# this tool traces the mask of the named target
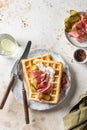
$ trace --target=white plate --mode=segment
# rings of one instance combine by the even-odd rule
[[[77,41],[76,38],[72,37],[65,31],[66,38],[70,41],[69,42],[75,46],[80,47],[87,47],[87,39],[85,39],[85,41],[80,43],[80,42]],[[80,14],[85,13],[85,12],[77,12]],[[86,13],[87,13],[87,12],[86,12]]]
[[[35,50],[28,54],[30,55],[27,57],[31,58],[30,57],[38,56],[43,54],[47,54],[47,53],[51,55],[53,60],[60,61],[62,62],[64,67],[63,70],[67,73],[68,79],[68,84],[67,85],[60,95],[60,98],[58,103],[54,105],[55,104],[40,103],[41,102],[32,101],[27,102],[30,104],[28,104],[31,109],[38,110],[43,111],[41,110],[46,110],[59,106],[61,102],[62,103],[65,99],[66,97],[69,92],[71,85],[71,74],[69,70],[69,67],[68,66],[60,55],[54,52],[53,52],[46,50],[40,49],[36,49],[38,50]],[[22,85],[20,80],[18,78],[17,81],[12,90],[14,95],[15,95],[16,99],[21,103],[23,103],[22,96],[22,89],[21,85]]]

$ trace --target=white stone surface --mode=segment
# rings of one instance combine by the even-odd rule
[[[76,102],[81,94],[87,91],[87,64],[79,64],[74,61],[73,57],[73,53],[76,48],[76,47],[70,44],[66,38],[64,34],[64,19],[69,15],[68,11],[71,9],[74,9],[80,12],[83,11],[87,11],[87,0],[77,0],[73,1],[69,0],[0,0],[0,33],[9,33],[24,47],[29,39],[30,40],[32,41],[32,46],[31,51],[34,49],[46,49],[60,53],[60,54],[65,60],[69,65],[71,71],[72,77],[72,86],[69,94],[65,101],[59,107],[49,111],[39,112],[41,111],[36,111],[29,109],[30,117],[30,123],[32,130],[64,130],[63,120],[62,120],[64,116],[68,113],[70,109]],[[4,108],[3,110],[0,110],[0,130],[27,130],[29,126],[26,126],[25,123],[23,110],[23,106],[17,101],[12,93],[10,93]],[[10,78],[10,73],[12,66],[14,63],[16,59],[8,59],[1,56],[0,57],[0,100],[4,93],[6,86],[7,85]]]

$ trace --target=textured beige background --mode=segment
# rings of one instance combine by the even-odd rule
[[[68,12],[70,9],[74,9],[78,11],[87,11],[87,0],[73,0],[75,1],[69,0],[0,0],[0,33],[9,33],[14,36],[15,39],[24,47],[28,40],[31,40],[33,44],[31,50],[40,48],[44,48],[60,53],[60,54],[65,60],[68,64],[69,64],[72,75],[72,86],[69,94],[65,101],[59,107],[49,111],[40,112],[29,109],[30,117],[30,125],[32,130],[64,130],[63,121],[63,117],[67,114],[70,109],[76,102],[79,96],[87,90],[87,66],[86,64],[82,65],[75,62],[73,58],[73,53],[76,48],[77,47],[75,47],[69,43],[64,34],[64,19],[69,15]],[[0,130],[28,130],[29,126],[27,125],[26,127],[24,117],[23,106],[16,100],[12,92],[10,94],[3,110],[0,110]],[[10,77],[10,72],[13,65],[16,59],[7,59],[0,56],[0,99],[1,99],[4,92],[7,84]]]

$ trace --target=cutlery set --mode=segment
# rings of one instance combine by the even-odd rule
[[[22,90],[23,102],[24,108],[25,118],[26,124],[29,124],[29,115],[28,108],[27,97],[26,90],[24,86],[24,84],[22,70],[21,62],[19,62],[23,59],[27,58],[28,55],[30,50],[31,45],[31,41],[28,41],[28,42],[22,55],[19,59],[17,59],[11,71],[11,78],[4,94],[4,95],[1,100],[0,105],[0,109],[3,109],[4,106],[9,94],[11,89],[12,89],[14,83],[15,83],[17,76],[19,78],[22,84]]]

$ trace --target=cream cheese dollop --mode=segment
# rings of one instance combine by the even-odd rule
[[[42,71],[46,73],[48,76],[49,74],[50,79],[49,77],[50,80],[48,81],[52,82],[53,80],[53,76],[54,78],[55,71],[52,67],[48,66],[47,67],[45,66],[41,63],[36,65],[38,66],[38,68]]]

